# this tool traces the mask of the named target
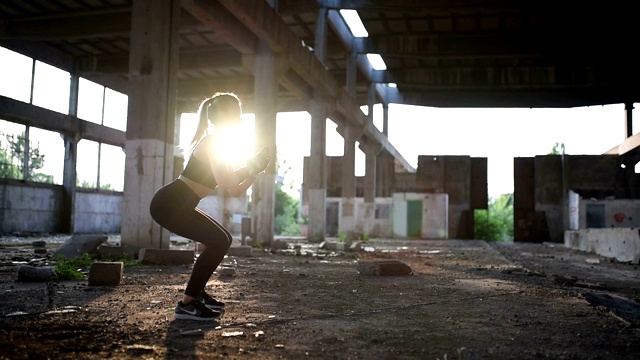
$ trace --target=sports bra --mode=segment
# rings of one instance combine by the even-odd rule
[[[192,154],[190,157],[188,162],[181,174],[197,183],[207,187],[211,189],[216,189],[217,184],[209,163],[199,158]]]

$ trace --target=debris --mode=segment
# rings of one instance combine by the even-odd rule
[[[591,264],[599,264],[600,262],[600,260],[596,258],[587,258],[585,261],[586,263]]]
[[[199,329],[185,330],[180,331],[180,335],[187,336],[199,336],[203,335],[203,333],[202,329],[198,328]]]
[[[221,276],[232,276],[236,275],[236,271],[234,268],[230,267],[221,267],[221,268],[217,270],[218,275]]]
[[[257,331],[253,333],[256,338],[261,337],[259,336],[264,335],[264,331],[260,330],[258,331]]]
[[[244,332],[240,331],[233,331],[229,332],[223,332],[221,336],[224,337],[231,337],[244,336]]]
[[[24,282],[51,281],[57,279],[57,274],[54,266],[45,266],[37,267],[29,265],[23,265],[18,268],[17,277],[16,281],[20,282]]]
[[[82,256],[85,254],[94,252],[104,242],[108,240],[108,236],[104,235],[74,235],[66,240],[54,253],[54,257],[61,255],[67,258],[74,258]]]

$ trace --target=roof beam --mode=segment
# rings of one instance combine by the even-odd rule
[[[529,32],[512,32],[507,35],[501,34],[489,34],[485,35],[469,34],[443,35],[428,35],[424,34],[410,35],[376,36],[354,39],[353,48],[358,54],[377,53],[385,57],[440,58],[469,58],[492,57],[535,56],[560,55],[571,55],[574,59],[579,59],[579,54],[598,54],[589,37],[575,38],[570,39],[559,34],[549,37]],[[598,48],[605,45],[598,43]]]
[[[316,0],[319,6],[331,9],[352,9],[362,11],[373,11],[377,12],[394,11],[415,11],[420,8],[423,11],[432,11],[437,10],[446,11],[460,11],[466,7],[475,11],[479,8],[485,10],[504,10],[505,8],[524,9],[533,7],[538,8],[553,4],[550,0],[536,1],[528,1],[524,0],[520,1],[500,0],[478,1],[470,4],[468,0],[395,0],[391,1],[387,0]]]
[[[223,6],[216,1],[192,0],[182,0],[181,4],[184,9],[206,26],[214,31],[218,35],[243,54],[247,55],[254,54],[257,40],[255,35],[250,31]]]
[[[179,56],[179,70],[192,70],[215,69],[235,67],[242,67],[242,55],[237,51],[231,48],[221,49],[204,48],[202,49],[181,49]],[[123,74],[127,75],[129,71],[129,57],[126,55],[115,55],[87,56],[79,58],[78,65],[78,71],[88,73],[108,73]]]
[[[110,36],[129,36],[131,29],[131,7],[120,7],[115,9],[74,12],[67,12],[45,16],[39,16],[0,20],[0,38],[5,38],[25,40],[58,40],[83,39]],[[183,11],[180,21],[181,29],[193,28],[201,25],[189,14]]]

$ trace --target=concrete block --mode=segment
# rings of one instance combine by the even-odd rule
[[[229,256],[234,256],[245,257],[252,256],[252,247],[247,245],[242,245],[238,246],[231,246],[228,251],[227,254]]]
[[[88,279],[88,285],[93,286],[114,286],[119,285],[122,279],[124,266],[123,262],[94,262],[90,267]]]
[[[135,249],[128,247],[106,246],[102,246],[98,247],[97,251],[98,253],[98,257],[101,258],[122,259],[133,260],[135,256]]]
[[[273,249],[279,250],[282,249],[288,249],[288,244],[286,241],[278,239],[274,239],[271,243],[270,248]]]
[[[412,269],[407,265],[400,261],[396,260],[359,260],[356,267],[358,272],[363,275],[384,276],[397,276],[408,275],[412,273]]]
[[[219,276],[234,276],[236,275],[236,271],[234,268],[230,267],[221,267],[215,272],[217,272]]]
[[[142,248],[139,253],[139,262],[144,265],[174,265],[193,264],[195,255],[194,250],[168,250],[162,249]]]
[[[632,228],[603,228],[601,229],[569,230],[564,232],[564,243],[566,247],[581,251],[594,253],[605,257],[612,258],[622,262],[640,263],[640,229]]]
[[[28,282],[51,281],[57,279],[57,274],[55,271],[55,267],[51,266],[45,266],[37,267],[29,265],[23,265],[18,268],[17,277],[16,281],[21,282]]]

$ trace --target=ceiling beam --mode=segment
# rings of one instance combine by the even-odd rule
[[[201,70],[210,69],[214,70],[228,68],[243,67],[242,56],[239,52],[232,48],[218,49],[208,47],[200,49],[181,49],[179,56],[179,70]],[[128,74],[129,70],[129,59],[128,54],[118,55],[84,56],[78,58],[78,71],[86,73],[95,73]]]
[[[38,16],[0,20],[0,38],[27,40],[61,40],[84,39],[111,36],[129,36],[131,31],[131,7],[120,7],[115,9],[61,13],[44,16]],[[180,24],[181,29],[189,29],[201,26],[197,20],[189,14],[183,11],[181,15]]]
[[[218,35],[243,54],[248,55],[254,54],[256,46],[257,40],[256,36],[250,31],[223,6],[216,1],[194,0],[182,0],[181,4],[184,9],[206,26],[211,29]]]
[[[415,11],[418,9],[422,11],[462,11],[467,7],[470,11],[485,10],[502,10],[511,8],[518,9],[545,8],[556,3],[549,0],[531,1],[523,0],[519,1],[501,0],[475,1],[471,2],[468,0],[395,0],[391,1],[387,0],[317,0],[318,6],[336,10],[343,9],[352,9],[360,11],[373,11],[377,12],[394,11]]]

